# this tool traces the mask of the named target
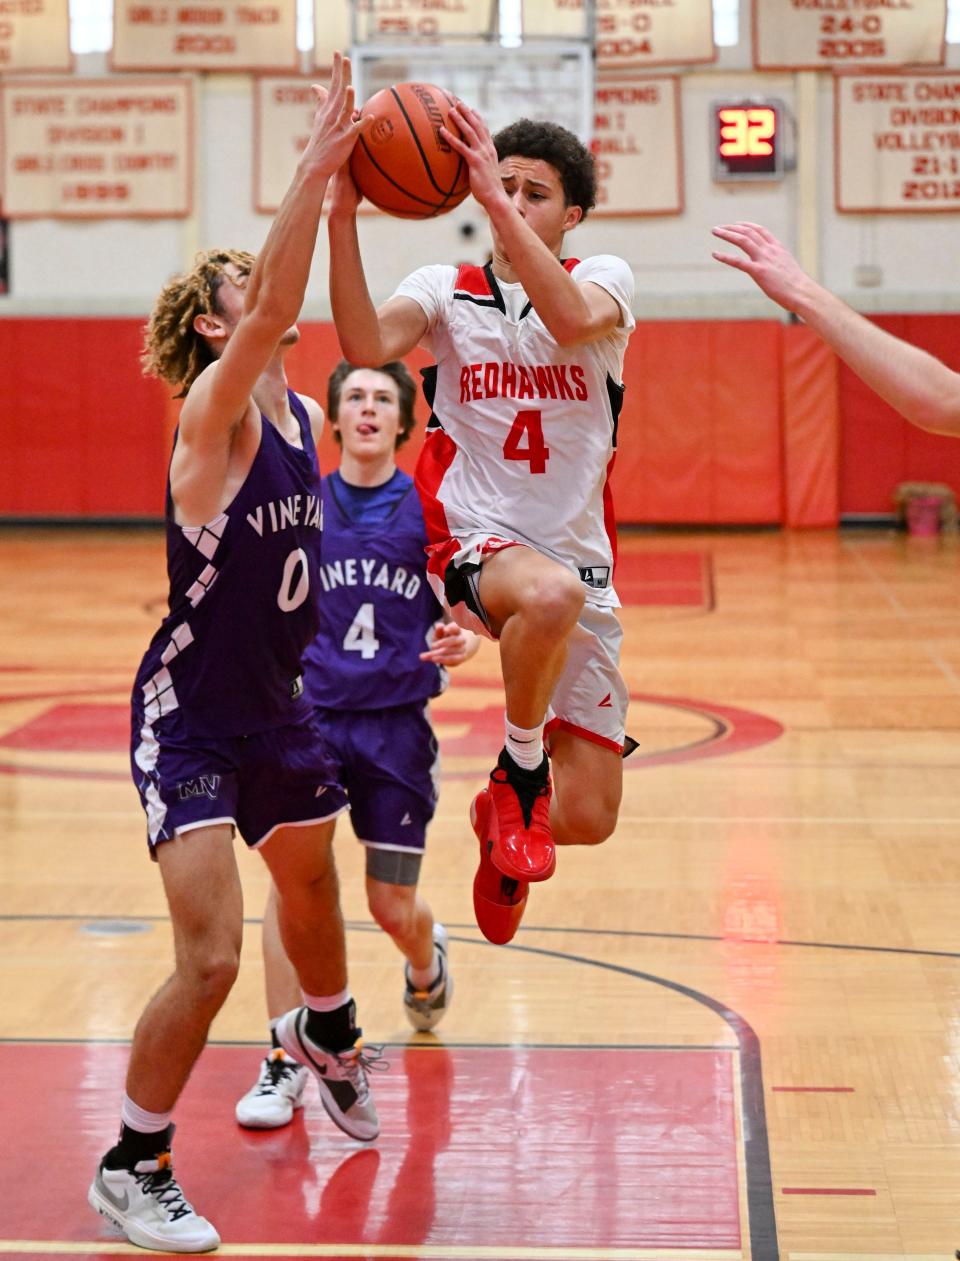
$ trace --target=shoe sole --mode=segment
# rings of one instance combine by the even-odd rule
[[[143,1248],[158,1251],[195,1254],[212,1251],[220,1246],[221,1240],[216,1233],[213,1241],[190,1245],[165,1239],[126,1221],[114,1206],[102,1196],[94,1182],[90,1187],[88,1193],[88,1202],[93,1209],[119,1229],[132,1244]]]
[[[498,838],[492,839],[484,836],[484,827],[478,824],[477,798],[473,799],[470,808],[471,824],[478,840],[483,844],[489,844],[489,858],[491,862],[502,875],[522,883],[536,883],[546,881],[554,875],[556,868],[555,846],[551,853],[549,863],[546,867],[532,873],[515,867],[498,854]]]
[[[345,1133],[359,1141],[370,1142],[379,1136],[379,1122],[355,1122],[341,1110],[326,1081],[324,1076],[314,1064],[309,1049],[302,1043],[296,1025],[296,1017],[294,1012],[294,1019],[288,1023],[287,1016],[281,1018],[276,1028],[277,1036],[283,1048],[297,1061],[309,1069],[318,1085],[321,1102],[330,1119]],[[292,1037],[290,1031],[292,1025]]]

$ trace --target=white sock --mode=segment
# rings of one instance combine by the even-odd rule
[[[541,764],[544,756],[543,736],[544,722],[533,728],[527,729],[516,726],[505,715],[505,747],[510,756],[517,765],[528,770],[537,770]]]
[[[418,990],[427,990],[440,979],[440,960],[438,948],[434,945],[431,961],[427,968],[418,969],[408,965],[408,976],[411,984]]]
[[[121,1113],[121,1119],[124,1125],[133,1130],[143,1133],[157,1133],[166,1129],[170,1122],[172,1115],[172,1111],[161,1113],[150,1112],[140,1107],[125,1093]]]
[[[337,994],[328,996],[315,996],[303,992],[304,1003],[309,1009],[320,1012],[331,1012],[336,1010],[351,1001],[351,994],[348,987]]]

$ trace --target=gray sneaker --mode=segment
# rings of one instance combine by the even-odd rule
[[[333,1052],[313,1042],[306,1033],[308,1009],[304,1006],[286,1013],[278,1022],[276,1032],[280,1044],[293,1058],[312,1072],[317,1082],[323,1107],[336,1125],[352,1137],[362,1141],[374,1140],[379,1134],[379,1123],[375,1105],[368,1085],[366,1069],[384,1070],[389,1066],[382,1059],[383,1047],[365,1048],[360,1038],[354,1046],[339,1052]]]
[[[408,963],[405,967],[406,984],[403,1000],[407,1018],[414,1029],[423,1032],[431,1030],[437,1025],[450,1005],[453,991],[453,979],[450,973],[448,959],[448,933],[440,923],[434,923],[433,940],[439,957],[440,969],[437,979],[428,990],[418,990],[411,984]]]
[[[117,1226],[131,1243],[143,1248],[164,1252],[195,1253],[208,1251],[219,1247],[220,1237],[210,1222],[196,1213],[184,1196],[172,1173],[169,1151],[156,1159],[140,1161],[133,1170],[99,1168],[88,1191],[88,1203],[98,1212]]]

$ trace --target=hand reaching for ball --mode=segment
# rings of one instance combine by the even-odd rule
[[[499,161],[490,131],[481,115],[458,99],[450,114],[450,119],[458,131],[444,127],[441,134],[462,157],[468,166],[470,189],[477,201],[486,208],[492,199],[503,195],[503,186],[499,169]]]
[[[371,120],[356,114],[350,60],[335,51],[329,89],[317,84],[311,86],[317,101],[311,133],[300,160],[301,168],[314,176],[330,178],[347,161],[360,135],[370,127]]]

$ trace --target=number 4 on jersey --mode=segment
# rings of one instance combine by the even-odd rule
[[[345,651],[359,651],[363,660],[370,660],[375,656],[380,646],[379,640],[375,637],[375,609],[372,601],[361,605],[345,635],[342,646]]]
[[[504,457],[509,460],[525,461],[529,463],[531,474],[543,474],[546,470],[546,462],[549,457],[549,450],[545,444],[542,428],[542,413],[538,410],[519,411],[503,446]],[[525,435],[528,441],[524,447],[520,445]]]

